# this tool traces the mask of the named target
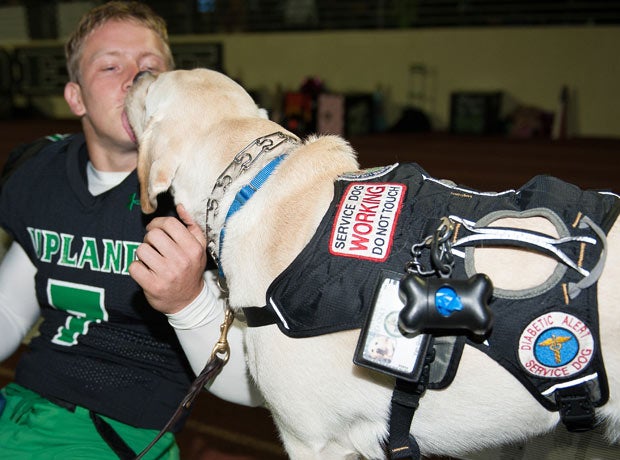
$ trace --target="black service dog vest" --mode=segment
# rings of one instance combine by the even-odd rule
[[[268,289],[265,308],[245,309],[249,327],[276,322],[282,332],[291,337],[306,337],[362,327],[373,298],[378,272],[385,269],[403,273],[412,256],[411,247],[432,235],[442,217],[448,216],[458,224],[453,249],[465,257],[457,257],[452,276],[464,279],[475,274],[472,251],[479,245],[515,245],[555,254],[561,260],[552,276],[542,285],[526,291],[495,290],[490,304],[495,318],[492,332],[483,343],[469,339],[467,343],[487,354],[513,373],[547,409],[559,410],[554,392],[577,385],[587,385],[591,400],[597,407],[607,402],[608,390],[600,346],[596,286],[605,253],[605,236],[620,213],[620,201],[615,194],[593,191],[585,191],[551,176],[537,176],[519,189],[500,192],[479,192],[434,179],[415,163],[378,168],[342,176],[336,181],[333,201],[312,239],[291,264],[274,281]],[[521,231],[499,233],[493,241],[478,232],[499,218],[541,216],[554,223],[560,237],[548,242],[547,235]]]

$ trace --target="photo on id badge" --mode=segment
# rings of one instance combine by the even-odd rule
[[[399,285],[402,274],[389,271],[382,271],[376,289],[372,305],[365,324],[361,331],[354,360],[356,364],[411,381],[417,380],[421,371],[420,361],[422,362],[428,346],[430,337],[426,334],[421,334],[414,337],[408,337],[402,334],[398,325],[398,316],[404,305],[399,294]]]

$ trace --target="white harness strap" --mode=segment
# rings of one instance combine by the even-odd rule
[[[607,252],[607,240],[604,231],[589,218],[585,216],[580,220],[579,228],[590,227],[601,241],[602,247],[600,258],[591,271],[577,265],[559,246],[566,243],[579,242],[594,245],[598,244],[594,237],[580,236],[571,236],[556,238],[524,230],[498,227],[476,227],[474,222],[451,214],[450,219],[461,224],[472,234],[457,239],[452,245],[454,255],[464,258],[465,254],[460,251],[454,251],[455,247],[477,245],[487,242],[491,243],[495,242],[505,244],[512,241],[517,245],[523,245],[540,249],[543,252],[553,255],[564,264],[581,274],[584,278],[579,283],[569,283],[569,298],[575,298],[584,289],[592,285],[600,278],[605,263]]]

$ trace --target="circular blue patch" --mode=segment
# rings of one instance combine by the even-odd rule
[[[569,363],[576,357],[579,350],[579,343],[575,335],[567,329],[557,328],[551,328],[543,332],[536,340],[535,345],[534,355],[540,363],[548,367],[560,367]]]
[[[451,315],[454,311],[458,311],[462,310],[463,306],[460,298],[455,291],[455,290],[447,286],[443,286],[436,291],[435,298],[435,305],[437,310],[442,316],[447,317]]]

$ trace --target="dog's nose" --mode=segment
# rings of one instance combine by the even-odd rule
[[[141,71],[137,73],[134,78],[133,81],[134,84],[141,78],[145,75],[147,74],[151,74],[151,72],[147,71]]]

